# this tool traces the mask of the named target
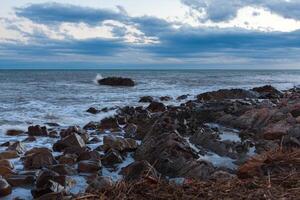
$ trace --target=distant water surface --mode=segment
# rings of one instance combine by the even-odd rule
[[[54,122],[64,125],[83,125],[92,120],[99,120],[104,114],[94,115],[85,112],[85,110],[92,106],[99,108],[129,105],[138,105],[139,96],[149,95],[157,97],[167,95],[175,98],[180,95],[185,94],[192,94],[191,98],[195,95],[203,92],[215,90],[223,88],[250,88],[267,84],[271,84],[280,89],[285,89],[300,85],[300,71],[261,71],[227,70],[168,70],[164,71],[138,70],[59,70],[0,70],[0,133],[11,127],[24,128],[31,124],[42,124],[46,122]],[[105,86],[100,86],[95,83],[95,78],[100,77],[100,73],[103,77],[110,76],[118,76],[129,77],[133,79],[137,82],[137,86],[132,88],[116,88]]]

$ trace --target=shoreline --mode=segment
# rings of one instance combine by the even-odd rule
[[[264,177],[270,172],[259,165],[252,168],[244,167],[252,163],[250,157],[262,155],[268,152],[275,152],[279,149],[289,152],[292,148],[298,150],[300,146],[300,91],[296,88],[281,92],[270,86],[263,86],[251,90],[235,89],[227,89],[199,94],[194,100],[184,100],[180,105],[166,106],[164,101],[149,100],[149,105],[136,107],[128,106],[118,109],[115,116],[102,119],[101,122],[92,122],[83,127],[57,127],[48,128],[40,126],[29,126],[27,133],[16,130],[10,130],[8,139],[16,139],[20,142],[11,142],[1,147],[0,156],[1,160],[9,160],[14,159],[15,168],[6,162],[0,166],[4,166],[6,170],[1,174],[9,184],[19,186],[12,188],[29,188],[35,196],[42,199],[48,197],[55,198],[61,196],[73,198],[84,195],[84,191],[78,191],[82,194],[68,194],[68,189],[76,187],[82,189],[82,177],[86,180],[87,192],[91,191],[95,194],[100,191],[111,191],[112,187],[117,190],[115,181],[120,181],[126,185],[131,182],[138,183],[144,179],[150,179],[156,184],[168,187],[169,181],[175,181],[179,188],[191,180],[196,185],[204,181],[208,183],[212,180],[240,180],[245,178]],[[213,162],[213,158],[217,160],[223,158],[228,158],[236,167],[229,167],[224,164],[219,166]],[[299,163],[292,161],[293,168],[298,174],[300,169]],[[119,179],[112,180],[108,176],[116,175],[115,170]],[[78,183],[68,180],[80,176]],[[39,146],[34,146],[34,138],[40,142]],[[50,183],[45,177],[54,177]],[[275,165],[272,169],[279,167]],[[274,174],[279,173],[275,170]]]

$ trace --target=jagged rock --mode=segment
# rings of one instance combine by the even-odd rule
[[[0,177],[0,197],[3,197],[8,195],[11,194],[12,190],[12,189],[8,182],[4,179]]]
[[[82,129],[78,126],[71,126],[66,129],[62,130],[60,133],[61,138],[64,138],[71,135],[75,133],[79,135],[84,141],[86,143],[88,142],[89,136],[87,132],[85,131],[87,130]]]
[[[81,148],[85,147],[85,143],[81,136],[76,133],[72,133],[71,135],[67,136],[60,140],[56,142],[53,146],[53,150],[56,151],[63,151],[65,148],[70,147],[77,147]]]
[[[86,130],[96,130],[98,128],[100,123],[94,122],[90,122],[84,126],[83,129]]]
[[[109,149],[111,150],[108,150],[102,159],[102,163],[107,166],[111,166],[118,163],[122,163],[123,161],[123,159],[120,153],[117,151],[113,149]]]
[[[167,96],[163,96],[159,98],[161,102],[162,101],[168,101],[172,100],[172,97]]]
[[[197,96],[198,101],[205,101],[218,100],[233,99],[237,99],[254,98],[258,98],[258,94],[252,91],[245,90],[241,89],[221,89],[221,90],[210,92],[203,93],[198,95]]]
[[[78,170],[79,172],[88,173],[97,173],[102,168],[101,161],[83,160],[85,161],[80,161],[78,164]]]
[[[50,165],[56,164],[56,161],[53,156],[51,150],[50,150],[46,148],[33,148],[25,153],[25,155],[22,159],[24,164],[24,168],[27,169],[38,169],[49,166]]]
[[[98,80],[98,83],[101,85],[118,86],[124,86],[131,87],[135,86],[135,82],[131,79],[130,78],[114,77],[106,77],[108,78],[104,78],[100,80]]]
[[[13,187],[19,187],[29,185],[33,185],[35,181],[35,176],[31,175],[13,175],[9,177],[8,176],[7,180],[9,184]]]
[[[85,111],[92,114],[96,114],[100,112],[100,111],[93,107],[91,107]]]
[[[51,170],[61,175],[74,175],[76,174],[76,170],[68,165],[62,164],[56,164],[58,165],[54,165],[47,167]]]
[[[112,136],[104,136],[102,148],[104,151],[108,151],[110,149],[114,149],[121,152],[132,151],[136,149],[137,147],[137,143],[134,139],[128,138],[124,138]]]
[[[146,103],[150,103],[154,101],[154,98],[150,96],[143,96],[142,98],[141,96],[139,102]]]
[[[79,154],[78,159],[77,157],[77,161],[88,160],[92,160],[97,161],[101,160],[102,156],[101,155],[98,151],[94,150],[90,151],[85,151]]]
[[[150,178],[158,179],[160,175],[155,169],[154,167],[149,164],[149,162],[148,162],[144,160],[140,161],[136,161],[133,163],[132,163],[124,168],[122,168],[121,173],[124,177],[126,181],[131,181],[143,178],[145,176],[152,177]]]
[[[273,99],[279,98],[283,96],[282,92],[281,92],[275,88],[270,85],[266,85],[261,87],[256,87],[252,89],[254,91],[260,94],[260,98],[264,98]]]
[[[164,112],[166,109],[166,107],[163,103],[154,101],[152,102],[151,102],[149,106],[147,108],[149,111],[154,112]]]
[[[2,165],[0,165],[0,175],[4,177],[5,178],[9,177],[15,174],[16,174],[16,172],[12,170],[11,166],[8,166],[4,164]]]
[[[42,126],[37,125],[35,126],[29,126],[28,129],[28,135],[31,136],[47,136],[48,134],[47,128],[44,126],[40,127]]]
[[[99,128],[101,130],[115,130],[119,128],[119,126],[116,118],[110,117],[109,118],[105,118],[101,120]]]

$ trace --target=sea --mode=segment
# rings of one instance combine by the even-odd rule
[[[190,99],[200,93],[226,88],[243,88],[248,89],[256,86],[260,86],[270,84],[281,90],[288,89],[300,85],[300,70],[0,70],[0,135],[10,128],[26,129],[29,125],[36,124],[57,123],[63,126],[74,125],[78,125],[82,126],[90,121],[98,121],[102,118],[113,113],[100,113],[96,116],[85,111],[90,107],[94,107],[98,109],[129,105],[141,105],[138,101],[141,96],[149,95],[157,98],[161,96],[169,96],[175,99],[168,103],[173,104],[181,103],[175,100],[179,95],[188,94]],[[97,84],[97,80],[109,76],[119,76],[132,78],[136,82],[136,86],[131,88],[123,87],[119,87],[101,86]]]

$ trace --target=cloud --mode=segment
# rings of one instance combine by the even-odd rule
[[[53,24],[65,22],[76,23],[82,22],[90,24],[96,24],[102,22],[106,20],[121,20],[123,21],[127,19],[127,15],[122,7],[118,7],[119,12],[107,9],[97,9],[66,4],[56,3],[45,3],[41,4],[32,4],[28,6],[20,8],[16,8],[16,15],[20,17],[24,17],[29,19],[35,22],[43,24]]]
[[[300,1],[296,0],[237,0],[229,0],[231,1],[225,0],[181,0],[183,4],[184,4],[190,7],[192,11],[199,12],[205,15],[204,20],[208,19],[214,21],[214,22],[227,21],[236,17],[238,10],[246,6],[263,7],[273,12],[286,18],[290,18],[300,20]]]

